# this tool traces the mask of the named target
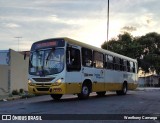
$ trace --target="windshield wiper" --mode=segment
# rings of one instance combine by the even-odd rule
[[[40,66],[39,65],[40,69],[37,69],[39,74],[39,76],[45,76],[44,64],[43,60],[44,58],[42,54],[40,54],[40,51],[36,50],[36,55],[38,56],[37,59],[37,63],[35,64],[38,64],[38,60],[41,60],[39,61],[41,65]],[[39,55],[41,55],[40,59],[39,56]],[[43,51],[43,53],[44,53],[44,52]],[[37,65],[37,67],[38,67],[38,66]]]
[[[46,65],[48,61],[50,56],[52,53],[53,52],[55,51],[55,48],[52,48],[48,55],[46,59]]]

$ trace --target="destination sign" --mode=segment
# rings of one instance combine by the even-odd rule
[[[36,46],[36,48],[47,47],[52,46],[50,47],[57,46],[57,42],[55,41],[51,41],[53,42],[46,42],[38,43]]]
[[[46,39],[48,40],[38,41],[40,42],[35,42],[32,46],[31,50],[35,50],[40,49],[54,47],[64,47],[65,43],[64,39]]]

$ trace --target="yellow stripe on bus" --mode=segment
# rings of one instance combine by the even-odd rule
[[[30,93],[37,94],[76,94],[81,92],[82,84],[80,83],[61,83],[61,84],[57,86],[51,85],[53,86],[46,86],[42,84],[43,85],[38,84],[38,87],[36,84],[30,85],[28,85],[28,90]],[[122,83],[100,83],[96,82],[98,83],[92,83],[92,92],[109,91],[113,91],[122,90]],[[137,86],[137,84],[133,83],[128,83],[128,89],[130,90],[134,90]]]

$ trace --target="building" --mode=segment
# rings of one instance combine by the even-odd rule
[[[160,75],[149,75],[151,76],[139,77],[139,84],[140,86],[151,87],[160,87]]]
[[[1,50],[0,53],[0,65],[8,65],[9,63],[9,50]]]
[[[139,86],[144,87],[160,87],[160,75],[157,75],[155,71],[151,72],[153,71],[151,71],[148,73],[143,72],[145,71],[139,70],[138,74],[138,78]]]
[[[28,74],[28,64],[29,58],[27,57],[25,61],[24,59],[24,55],[11,49],[7,50],[1,50],[0,53],[0,95],[6,95],[11,94],[13,90],[15,90],[19,91],[20,89],[27,90]]]

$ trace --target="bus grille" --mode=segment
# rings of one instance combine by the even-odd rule
[[[56,78],[33,78],[33,80],[35,80],[37,82],[49,82],[53,80],[54,79]]]
[[[38,91],[49,91],[49,88],[37,88]]]
[[[51,86],[53,84],[51,83],[37,83],[34,85],[39,86]]]

